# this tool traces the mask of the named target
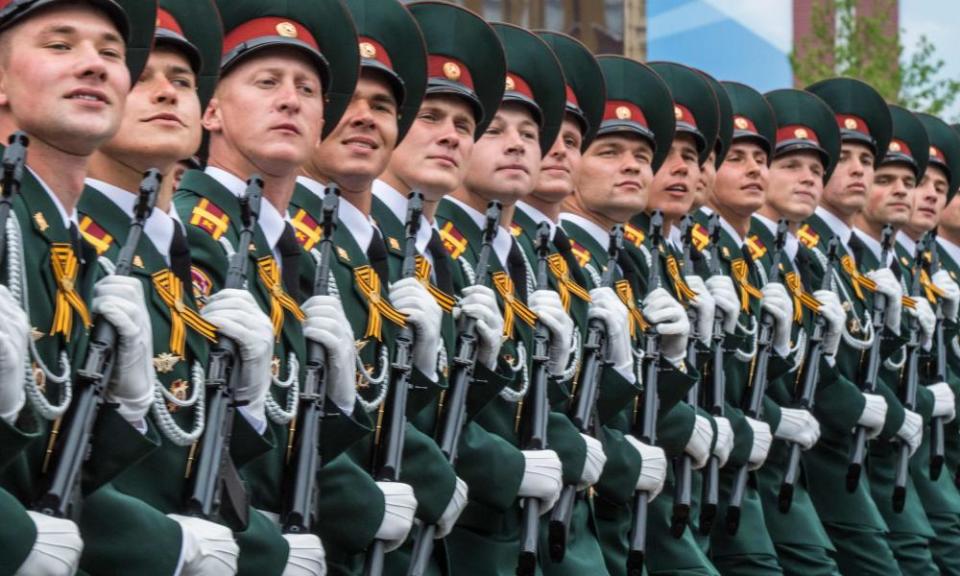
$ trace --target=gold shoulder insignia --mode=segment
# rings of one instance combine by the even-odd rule
[[[746,241],[751,257],[754,261],[760,260],[767,253],[767,249],[757,235],[755,234],[747,237]]]
[[[467,243],[465,238],[454,226],[452,221],[447,221],[441,228],[439,232],[440,236],[445,248],[448,252],[453,260],[460,257],[466,249]]]
[[[44,215],[42,212],[36,212],[33,216],[34,222],[41,232],[45,232],[49,227]]]
[[[815,232],[809,224],[803,224],[799,229],[797,235],[799,241],[806,247],[811,249],[815,247],[819,244],[820,238],[819,234]]]
[[[98,225],[88,216],[85,216],[81,219],[79,228],[82,238],[95,249],[98,256],[104,254],[110,247],[114,238]],[[43,216],[39,212],[35,216]]]
[[[204,197],[192,210],[189,223],[202,229],[212,236],[214,240],[218,240],[228,229],[230,218],[220,208]]]
[[[522,229],[520,225],[515,223],[512,223],[510,228],[511,234],[514,237],[519,237],[522,233]]]
[[[591,258],[590,252],[574,240],[570,238],[571,251],[580,267],[583,268],[590,262]]]
[[[708,231],[703,226],[695,222],[691,234],[694,248],[699,252],[703,252],[709,245],[710,239]]]
[[[645,239],[644,231],[628,223],[625,225],[624,238],[638,248],[642,245]]]
[[[294,229],[296,238],[304,250],[308,252],[322,239],[323,233],[321,226],[303,209],[299,209],[293,217],[290,222]]]

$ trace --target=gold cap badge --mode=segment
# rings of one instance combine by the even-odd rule
[[[298,38],[298,33],[295,25],[289,22],[282,22],[276,25],[276,30],[279,35],[284,37],[293,38]]]
[[[512,76],[508,75],[507,76],[505,82],[505,89],[508,91],[513,91],[515,88],[515,82]]]
[[[748,121],[743,117],[737,116],[734,121],[736,128],[743,130],[748,129],[749,125]]]
[[[368,42],[361,42],[359,45],[359,49],[360,55],[364,58],[375,58],[377,54],[376,47],[372,44]]]
[[[448,61],[449,62],[444,63],[442,69],[444,76],[448,79],[453,81],[457,81],[461,76],[461,72],[460,68],[456,63]]]
[[[794,132],[794,134],[795,138],[802,139],[808,139],[808,131],[802,128],[797,128]]]
[[[615,113],[618,119],[625,120],[631,119],[632,115],[631,111],[628,107],[624,106],[618,106],[615,111]]]
[[[897,152],[901,151],[901,147],[899,143],[894,141],[889,144],[889,150],[892,151]]]
[[[844,125],[846,129],[854,130],[858,129],[858,124],[856,120],[852,118],[848,118],[844,120]]]
[[[679,120],[683,118],[683,113],[679,106],[674,106],[675,117],[678,121]]]

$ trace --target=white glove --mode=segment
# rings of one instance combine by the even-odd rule
[[[752,430],[753,434],[753,443],[748,461],[750,470],[757,470],[763,465],[767,457],[772,441],[772,437],[769,425],[765,422],[746,417],[746,421]]]
[[[956,417],[955,397],[954,393],[947,383],[940,382],[927,387],[934,397],[933,417],[943,417],[945,422],[950,422]]]
[[[648,501],[653,501],[659,494],[663,488],[667,472],[667,460],[664,452],[661,447],[647,445],[631,435],[625,435],[626,440],[641,456],[642,463],[641,472],[635,489],[647,491],[649,495]]]
[[[690,438],[685,448],[685,452],[693,458],[693,469],[699,469],[706,465],[710,455],[711,444],[713,443],[713,431],[709,420],[705,417],[696,414],[694,428]]]
[[[821,432],[818,420],[805,409],[781,408],[781,418],[777,429],[774,434],[775,438],[790,441],[800,445],[805,450],[811,449],[819,439]]]
[[[16,576],[71,576],[78,570],[80,558],[84,545],[75,523],[69,520],[61,519],[31,511],[27,512],[37,529],[37,537],[32,549],[26,559],[16,572]]]
[[[663,287],[652,290],[645,298],[643,304],[643,314],[647,321],[654,325],[656,330],[661,336],[660,348],[663,358],[674,364],[682,362],[685,358],[690,327],[684,308]]]
[[[352,328],[344,313],[342,305],[337,296],[312,296],[300,307],[306,316],[303,325],[304,337],[325,346],[328,356],[327,368],[329,373],[326,394],[341,409],[352,409],[356,399],[356,347]]]
[[[203,317],[216,326],[221,336],[229,338],[236,343],[241,361],[241,371],[236,396],[238,401],[247,402],[245,409],[249,414],[261,422],[265,422],[265,402],[271,383],[271,368],[274,346],[273,328],[270,319],[260,308],[249,291],[242,289],[223,289],[211,296],[201,312]]]
[[[884,424],[887,411],[887,404],[885,399],[881,396],[875,394],[863,393],[865,404],[863,411],[860,416],[857,423],[866,429],[866,438],[871,439],[876,438],[882,430]]]
[[[437,381],[437,360],[440,348],[440,337],[442,317],[442,309],[420,281],[414,278],[405,278],[391,285],[389,289],[389,299],[396,309],[407,315],[407,319],[414,329],[416,334],[412,353],[413,357],[413,365],[431,381]]]
[[[794,313],[792,301],[784,285],[778,282],[770,282],[763,286],[762,291],[761,309],[763,313],[769,314],[774,320],[774,330],[773,347],[782,357],[789,353],[792,322]]]
[[[836,293],[828,290],[818,290],[812,294],[820,303],[819,313],[826,320],[822,348],[825,357],[834,357],[838,351],[846,316],[838,297]]]
[[[468,502],[468,485],[460,478],[456,476],[455,490],[446,508],[437,523],[438,527],[436,533],[435,538],[440,539],[446,537],[452,530]]]
[[[325,561],[325,551],[319,537],[313,534],[284,534],[283,538],[287,540],[289,547],[289,553],[286,565],[281,576],[325,576],[327,572]]]
[[[943,291],[944,295],[941,299],[941,308],[944,318],[952,321],[956,321],[960,307],[960,288],[950,275],[948,271],[941,269],[932,275],[931,279],[932,283]]]
[[[548,366],[550,374],[554,376],[562,375],[566,370],[572,346],[573,320],[565,310],[557,292],[553,290],[536,290],[528,298],[529,308],[537,314],[538,318],[550,331],[549,361]]]
[[[898,438],[907,443],[910,448],[909,455],[912,456],[917,450],[921,443],[923,435],[923,424],[922,417],[918,414],[906,408],[904,421],[897,433]]]
[[[720,416],[714,416],[714,420],[717,428],[717,438],[714,449],[713,455],[717,456],[719,468],[722,468],[727,462],[734,446],[735,435],[727,418]]]
[[[885,325],[894,333],[899,335],[901,327],[902,301],[903,291],[900,283],[889,268],[882,268],[870,272],[865,275],[877,284],[877,293],[882,294],[886,297],[886,304]]]
[[[118,403],[117,411],[125,420],[139,427],[143,426],[145,417],[153,402],[154,384],[152,329],[149,314],[146,309],[141,281],[135,277],[108,275],[96,283],[91,309],[94,314],[101,315],[115,328],[118,336],[116,362],[106,395],[109,401]]]
[[[415,514],[418,504],[412,487],[408,484],[397,482],[375,482],[384,495],[385,505],[385,511],[383,520],[375,535],[375,539],[384,540],[386,552],[390,552],[401,546],[407,538],[412,527]]]
[[[25,403],[25,391],[24,387],[25,377],[24,364],[27,353],[31,327],[25,312],[16,302],[6,287],[0,284],[0,315],[5,321],[0,323],[0,418],[12,425]]]
[[[581,436],[586,444],[587,451],[586,458],[578,489],[584,489],[595,484],[599,479],[606,462],[607,458],[600,441],[591,436],[580,433]]]
[[[924,297],[914,298],[915,308],[908,308],[908,315],[917,319],[920,332],[920,341],[923,349],[928,350],[931,348],[933,334],[936,323],[935,315],[928,300]]]
[[[731,278],[727,276],[719,275],[714,275],[706,280],[705,285],[715,299],[716,309],[723,312],[724,316],[723,328],[725,333],[732,334],[736,331],[737,321],[739,314],[741,304],[738,294]]]
[[[532,497],[540,500],[540,513],[544,514],[551,509],[558,499],[563,486],[562,479],[562,466],[558,455],[552,450],[527,450],[522,452],[525,459],[525,465],[523,477],[518,492],[518,497]]]
[[[225,526],[198,518],[172,514],[166,515],[179,524],[183,535],[181,553],[183,561],[181,575],[186,576],[226,576],[236,574],[238,568],[239,546],[235,541],[231,530]]]
[[[591,302],[588,309],[588,319],[597,318],[605,323],[607,335],[607,358],[619,372],[625,374],[632,374],[633,359],[628,320],[628,309],[610,287],[603,287],[590,290]]]
[[[499,308],[494,292],[488,287],[479,285],[474,285],[463,289],[461,299],[453,311],[453,316],[458,319],[461,313],[476,320],[478,339],[478,359],[480,363],[493,371],[496,367],[500,349],[503,339],[504,320]]]
[[[697,295],[691,300],[690,305],[696,309],[697,313],[697,330],[700,341],[709,346],[712,338],[712,330],[714,319],[716,306],[716,302],[714,298],[710,293],[701,277],[696,275],[690,275],[685,277],[685,281],[688,285]]]

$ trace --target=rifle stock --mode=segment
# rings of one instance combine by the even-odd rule
[[[724,417],[725,385],[723,366],[724,362],[724,312],[718,308],[715,314],[712,335],[713,340],[711,348],[709,364],[711,376],[711,386],[704,391],[707,397],[704,403],[713,417]],[[719,458],[711,453],[704,470],[703,477],[700,522],[700,532],[707,535],[711,532],[717,513],[719,501]],[[719,242],[721,229],[718,212],[710,215],[708,227],[710,237],[709,256],[709,269],[711,276],[721,274],[719,263]]]

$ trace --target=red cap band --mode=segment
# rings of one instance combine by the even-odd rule
[[[946,163],[945,155],[943,153],[937,146],[931,145],[929,148],[929,154],[930,160],[935,160],[945,165]]]
[[[815,132],[809,127],[801,125],[787,125],[778,129],[776,137],[778,144],[785,141],[794,140],[806,140],[819,145],[819,141]]]
[[[531,88],[521,77],[511,72],[508,71],[505,82],[505,92],[514,92],[519,93],[534,101],[535,99]]]
[[[871,135],[868,124],[861,118],[851,115],[837,114],[836,118],[839,128],[847,130],[856,131],[869,136]]]
[[[683,122],[695,128],[697,127],[696,119],[689,109],[681,104],[675,103],[674,108],[675,117],[677,122]]]
[[[570,85],[566,85],[566,98],[567,104],[576,108],[579,108],[579,104],[575,93]]]
[[[224,39],[222,54],[226,55],[233,51],[236,47],[245,42],[259,38],[279,36],[299,40],[320,53],[319,45],[305,26],[292,20],[278,17],[262,17],[241,24],[229,32]]]
[[[459,83],[473,91],[474,86],[470,72],[467,66],[460,61],[456,59],[440,55],[430,54],[428,57],[428,74],[429,78],[439,78],[447,81]]]
[[[607,100],[605,106],[603,121],[630,121],[649,129],[645,116],[640,108],[631,102],[616,100]]]
[[[162,8],[157,8],[156,28],[170,31],[180,36],[184,36],[182,29],[174,17],[166,10]]]
[[[359,39],[359,51],[362,58],[375,60],[379,62],[389,69],[393,70],[392,62],[386,49],[379,42],[368,37],[361,36]]]
[[[754,122],[750,119],[744,116],[740,115],[736,115],[734,118],[734,125],[736,130],[750,132],[756,134],[760,134]]]

